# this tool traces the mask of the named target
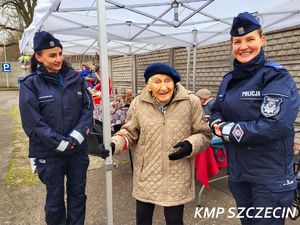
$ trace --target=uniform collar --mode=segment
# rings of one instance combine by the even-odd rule
[[[243,79],[247,77],[255,75],[259,69],[260,70],[263,66],[264,64],[266,59],[265,58],[264,50],[261,48],[260,53],[255,57],[253,59],[246,63],[241,63],[235,59],[233,63],[234,70],[233,70],[232,74],[234,79]]]

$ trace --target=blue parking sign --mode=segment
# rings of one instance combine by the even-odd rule
[[[10,63],[2,63],[2,72],[11,72],[11,67]]]

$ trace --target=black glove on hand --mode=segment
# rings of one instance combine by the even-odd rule
[[[192,146],[190,142],[188,141],[182,141],[184,142],[180,142],[176,144],[173,148],[179,148],[179,147],[181,148],[177,151],[173,153],[168,156],[169,158],[169,160],[177,160],[190,155],[192,152]]]
[[[98,153],[101,158],[106,159],[109,155],[109,150],[105,149],[104,144],[105,143],[102,143],[98,145]],[[109,145],[111,145],[112,151],[112,155],[114,155],[115,148],[115,144],[113,142]]]
[[[70,136],[69,137],[68,135],[67,140],[70,144],[70,148],[68,149],[73,149],[79,145],[78,141],[74,138]]]

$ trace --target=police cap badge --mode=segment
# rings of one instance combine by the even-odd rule
[[[261,26],[257,19],[251,14],[248,12],[239,13],[237,17],[234,17],[230,33],[231,36],[242,36],[255,30],[260,28]]]

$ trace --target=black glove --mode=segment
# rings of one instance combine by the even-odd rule
[[[177,151],[173,153],[168,156],[169,158],[169,160],[177,160],[190,155],[192,152],[192,146],[190,142],[186,140],[187,141],[180,142],[176,144],[173,148],[179,148],[179,147],[181,148]]]
[[[79,142],[74,138],[70,136],[68,136],[67,138],[67,142],[68,140],[70,144],[70,149],[74,149],[75,147],[79,146]]]
[[[102,158],[105,159],[109,156],[109,150],[105,149],[104,144],[105,143],[102,143],[98,145],[97,154],[98,155]],[[112,155],[114,155],[115,148],[115,144],[113,142],[109,145],[111,145],[112,151]]]

